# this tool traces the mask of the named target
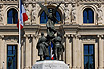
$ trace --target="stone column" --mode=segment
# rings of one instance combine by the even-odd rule
[[[32,35],[32,66],[36,63],[38,54],[38,49],[37,51],[36,47],[38,40],[36,35]]]
[[[69,64],[70,69],[72,66],[72,39],[70,35],[67,35],[66,38],[66,63]]]
[[[98,63],[99,69],[103,69],[103,57],[104,59],[103,54],[104,56],[103,49],[104,46],[103,42],[103,38],[102,40],[103,35],[98,35],[99,41],[98,50],[99,54],[98,52],[99,59],[98,57]]]
[[[26,37],[26,39],[25,52],[25,69],[30,69],[31,67],[31,39],[29,34],[24,36]]]
[[[3,40],[4,36],[0,35],[0,69],[4,68],[3,67],[4,62],[3,64],[4,60],[5,62],[5,56],[4,58],[5,54],[5,47],[3,46],[5,46],[3,42]]]

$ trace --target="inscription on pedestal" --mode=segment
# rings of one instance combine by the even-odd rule
[[[52,62],[50,59],[49,61],[45,61],[37,62],[36,63],[32,68],[33,69],[69,69],[68,65],[63,62],[64,61],[60,61],[54,60],[56,61],[52,60]]]

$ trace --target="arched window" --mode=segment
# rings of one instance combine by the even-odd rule
[[[10,9],[7,13],[7,24],[17,24],[18,20],[18,12],[14,9]]]
[[[48,18],[45,12],[43,10],[40,16],[40,24],[46,24],[48,20]],[[60,13],[57,11],[56,11],[55,15],[56,14],[55,16],[59,22],[61,19]],[[48,10],[49,12],[51,11],[49,10],[53,8],[49,8]],[[57,25],[57,22],[56,23]]]
[[[94,23],[94,13],[92,9],[88,8],[86,8],[83,12],[83,23]]]

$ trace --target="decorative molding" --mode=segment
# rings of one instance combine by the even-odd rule
[[[33,3],[32,6],[32,8],[36,7],[36,4]]]
[[[81,38],[81,35],[77,35],[78,38]]]
[[[4,37],[4,35],[0,35],[0,39],[3,39]]]
[[[87,39],[87,41],[94,40],[95,42],[96,38],[96,34],[95,36],[93,35],[82,35],[81,39],[86,41]]]
[[[0,22],[4,21],[3,20],[3,17],[1,13],[0,15]]]
[[[24,37],[30,37],[32,35],[28,34],[24,34]]]
[[[12,42],[18,42],[18,37],[16,36],[5,36],[5,38],[3,38],[7,41]]]
[[[26,8],[30,5],[28,3],[24,3],[25,8]]]
[[[3,4],[0,4],[0,9],[4,8],[3,7]]]
[[[102,35],[97,35],[98,38],[103,38],[104,36]]]

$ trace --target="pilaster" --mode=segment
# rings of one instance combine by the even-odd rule
[[[98,60],[98,69],[103,69],[103,57],[104,59],[103,54],[104,56],[103,49],[104,45],[103,42],[103,38],[102,40],[103,35],[98,35],[99,42],[98,45],[98,57],[99,55]]]
[[[22,38],[21,45],[21,56],[22,54],[21,59],[21,65],[22,63],[21,68],[24,69],[24,66],[25,62],[24,64],[25,60],[24,61],[25,55],[24,57],[25,53],[25,40],[26,39]]]
[[[38,41],[38,37],[35,35],[30,36],[32,37],[32,65],[34,65],[36,63],[38,55],[38,49],[37,51],[36,46]]]
[[[5,47],[3,46],[5,46],[3,42],[3,40],[4,36],[2,35],[0,35],[0,69],[4,68],[5,56],[4,58],[5,54]]]
[[[31,35],[29,34],[23,36],[26,38],[25,53],[25,65],[24,69],[31,69]]]
[[[77,69],[81,69],[82,56],[82,46],[81,39],[81,35],[77,35],[77,43],[76,47],[77,45],[76,51],[77,49],[77,59],[76,57],[77,61]]]
[[[77,40],[76,35],[71,35],[73,38],[73,47],[72,48],[73,52],[72,50],[73,58],[73,60],[72,58],[73,62],[72,69],[76,69],[77,65]]]
[[[71,69],[72,65],[72,39],[70,34],[68,35],[66,35],[66,62],[69,66]]]

